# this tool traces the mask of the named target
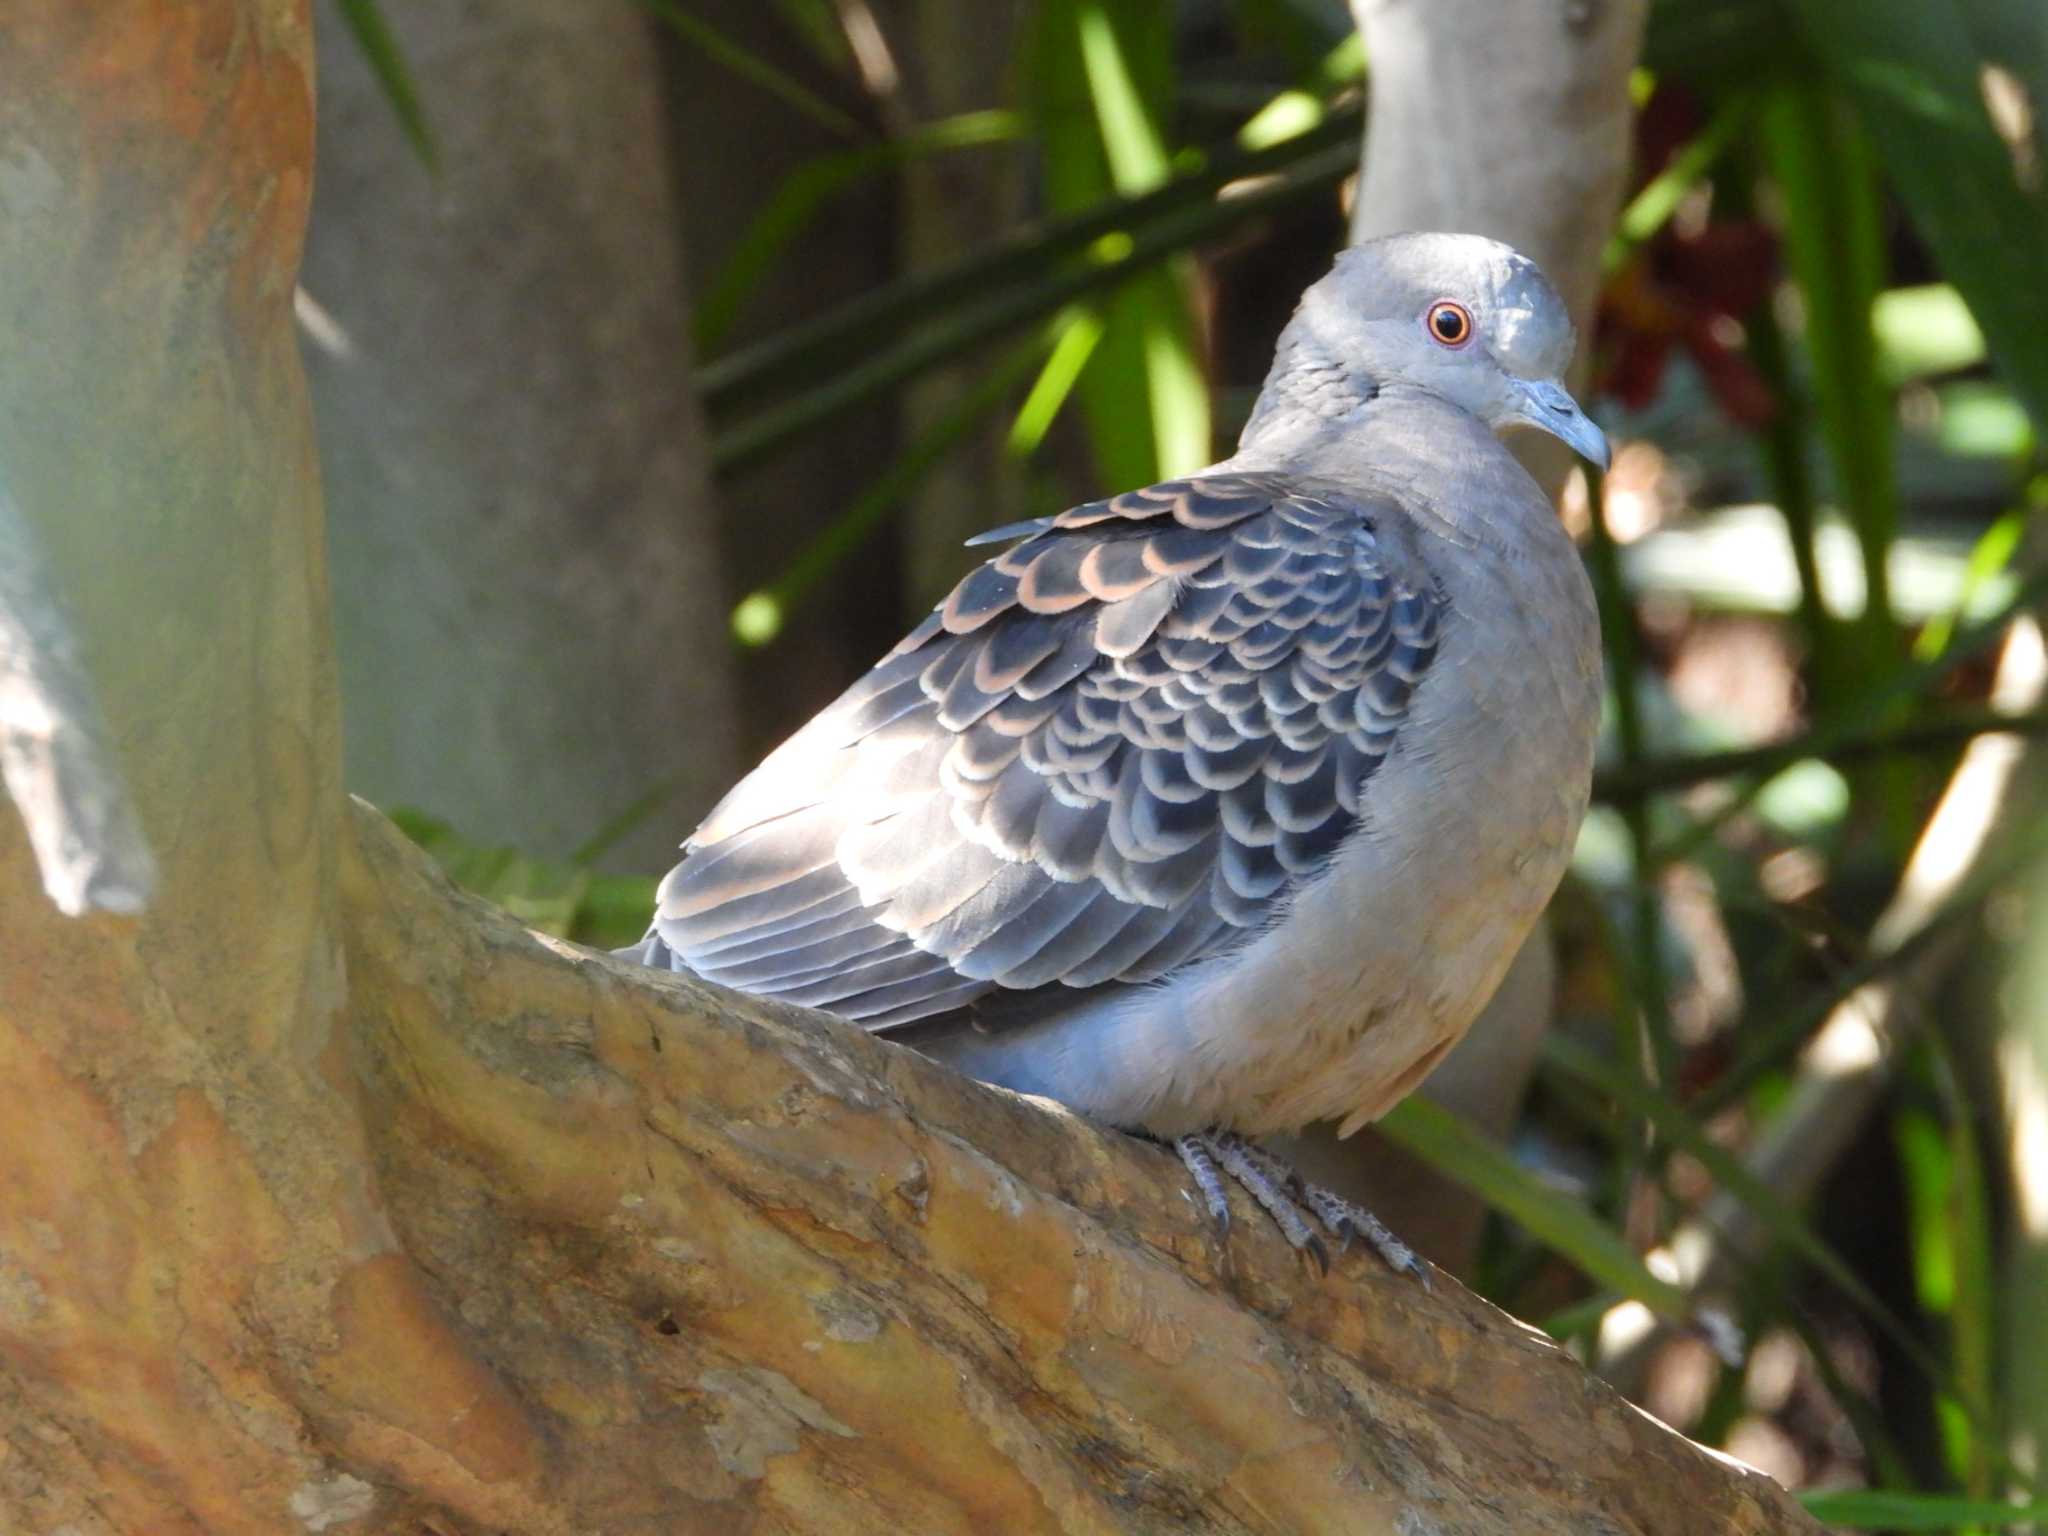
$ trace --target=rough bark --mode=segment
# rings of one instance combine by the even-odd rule
[[[316,468],[289,313],[312,151],[309,31],[303,0],[20,0],[0,27],[0,325],[21,365],[0,371],[0,459],[44,544],[162,869],[156,900],[140,919],[63,917],[44,899],[19,819],[0,816],[0,1525],[68,1533],[822,1531],[1778,1532],[1812,1528],[1772,1483],[1699,1450],[1626,1405],[1553,1346],[1447,1283],[1431,1293],[1355,1257],[1319,1280],[1250,1214],[1219,1249],[1166,1154],[979,1086],[835,1022],[642,972],[528,931],[449,886],[377,816],[342,800]]]
[[[737,771],[731,650],[703,423],[690,384],[690,331],[656,49],[645,18],[619,0],[424,0],[383,8],[413,70],[438,143],[438,173],[424,169],[333,4],[317,7],[322,79],[318,190],[303,283],[320,312],[306,346],[329,503],[349,786],[383,804],[419,807],[449,820],[468,837],[561,859],[652,790],[669,794],[617,844],[611,862],[624,869],[662,868],[680,836]]]

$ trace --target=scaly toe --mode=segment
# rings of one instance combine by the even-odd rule
[[[1324,1277],[1330,1272],[1330,1249],[1311,1224],[1302,1206],[1347,1250],[1354,1238],[1363,1238],[1394,1271],[1414,1275],[1427,1290],[1431,1280],[1427,1264],[1369,1211],[1323,1188],[1305,1182],[1286,1162],[1236,1133],[1212,1131],[1176,1136],[1171,1144],[1187,1168],[1221,1234],[1227,1237],[1231,1221],[1224,1176],[1242,1186],[1269,1215],[1292,1247],[1307,1257]]]
[[[1352,1236],[1363,1238],[1394,1271],[1415,1276],[1426,1290],[1431,1288],[1429,1269],[1425,1261],[1369,1211],[1319,1186],[1306,1185],[1303,1192],[1304,1201],[1326,1229],[1343,1239],[1347,1249]]]
[[[1223,1170],[1248,1191],[1275,1222],[1292,1247],[1307,1254],[1327,1274],[1328,1250],[1284,1188],[1271,1177],[1240,1136],[1227,1134],[1212,1138],[1210,1143]]]
[[[1222,1175],[1217,1165],[1212,1138],[1201,1135],[1184,1135],[1174,1138],[1171,1145],[1188,1169],[1221,1236],[1227,1238],[1231,1223],[1231,1217]]]

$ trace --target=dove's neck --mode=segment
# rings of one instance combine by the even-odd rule
[[[1273,362],[1240,440],[1240,454],[1260,443],[1275,437],[1293,439],[1311,431],[1354,420],[1382,393],[1381,383],[1370,371],[1338,359],[1319,341],[1316,327],[1308,323],[1305,305],[1282,332]]]
[[[1218,469],[1271,472],[1324,479],[1358,492],[1390,492],[1421,519],[1461,542],[1495,542],[1491,525],[1517,510],[1555,520],[1542,493],[1494,432],[1464,409],[1401,380],[1380,380],[1353,364],[1340,364],[1319,348],[1312,336],[1290,325],[1235,454]],[[1439,492],[1449,484],[1467,493],[1449,498]]]

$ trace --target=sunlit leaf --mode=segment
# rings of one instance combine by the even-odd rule
[[[1006,445],[1011,455],[1022,458],[1036,451],[1065,403],[1102,336],[1105,324],[1099,311],[1091,306],[1079,306],[1053,323],[1057,341],[1013,422]]]
[[[899,311],[899,293],[891,293],[882,304],[864,305],[859,326],[840,326],[840,317],[828,317],[829,336],[779,337],[725,361],[746,365],[749,386],[798,379],[795,392],[714,436],[712,464],[721,471],[754,458],[853,405],[1083,297],[1095,294],[1225,231],[1253,222],[1272,210],[1329,190],[1354,163],[1355,152],[1345,144],[1302,156],[1292,173],[1237,197],[1175,206],[1142,225],[1117,254],[1070,264],[1014,285],[955,286],[948,275],[946,300],[919,320]],[[867,355],[829,362],[869,333],[883,310],[897,320],[893,333],[874,335]],[[1149,424],[1140,421],[1145,443],[1150,443]]]
[[[1355,31],[1328,51],[1302,82],[1279,93],[1245,122],[1236,139],[1241,147],[1253,150],[1266,148],[1311,130],[1326,118],[1331,96],[1364,80],[1365,60],[1362,36]]]
[[[1952,604],[1925,624],[1914,646],[1915,660],[1926,661],[1942,654],[1960,623],[1975,611],[1981,596],[2005,571],[2019,549],[2027,526],[2027,512],[2017,507],[2000,516],[1979,538],[1966,562],[1962,584]]]
[[[1035,114],[1043,134],[1047,195],[1055,211],[1077,210],[1111,195],[1134,199],[1168,183],[1173,170],[1156,114],[1172,82],[1172,8],[1153,0],[1111,8],[1096,0],[1048,0],[1041,10],[1033,76]],[[1133,278],[1103,306],[1104,328],[1076,385],[1100,479],[1111,486],[1136,486],[1199,467],[1210,458],[1208,392],[1196,355],[1186,267],[1171,263]]]
[[[1723,1188],[1749,1208],[1776,1242],[1807,1261],[1843,1292],[1933,1383],[1946,1384],[1953,1376],[1802,1215],[1703,1130],[1698,1120],[1676,1101],[1623,1068],[1561,1034],[1551,1034],[1543,1046],[1548,1059],[1613,1097],[1627,1113],[1649,1119],[1661,1138],[1695,1158]]]
[[[1077,295],[1119,285],[1135,270],[1252,223],[1277,206],[1333,188],[1356,167],[1357,110],[1349,107],[1301,136],[1256,153],[1222,147],[1153,193],[1129,201],[1103,195],[1070,213],[1005,237],[945,268],[914,273],[819,316],[698,367],[696,381],[708,409],[721,416],[764,399],[831,389],[839,370],[893,351],[914,354],[910,370],[927,365],[915,333],[939,330],[952,338],[940,361],[981,342],[994,330],[1054,312]],[[1235,180],[1250,183],[1249,190],[1221,199],[1218,190]],[[969,314],[991,318],[967,324]]]
[[[1603,253],[1603,269],[1611,275],[1625,265],[1631,255],[1664,228],[1685,198],[1708,176],[1749,118],[1754,104],[1749,96],[1739,95],[1722,104],[1704,129],[1672,157],[1669,163],[1632,197],[1617,216],[1616,226]]]
[[[1936,394],[1940,412],[1934,437],[1943,451],[1961,457],[1985,457],[2016,461],[2028,455],[2036,438],[2029,416],[2011,390],[1989,380],[1962,380],[1941,387]]]
[[[1888,290],[1878,296],[1871,315],[1883,374],[1894,384],[1975,366],[1986,358],[1984,337],[1961,294],[1950,284],[1929,284]]]

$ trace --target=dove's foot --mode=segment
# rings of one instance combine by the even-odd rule
[[[1223,1179],[1226,1175],[1244,1188],[1271,1217],[1292,1246],[1308,1255],[1322,1273],[1328,1272],[1328,1249],[1309,1219],[1309,1213],[1346,1250],[1354,1239],[1363,1238],[1395,1271],[1412,1274],[1429,1287],[1428,1265],[1373,1215],[1356,1204],[1305,1181],[1280,1159],[1233,1132],[1206,1132],[1176,1137],[1171,1144],[1190,1172],[1213,1218],[1227,1234],[1230,1218]]]

